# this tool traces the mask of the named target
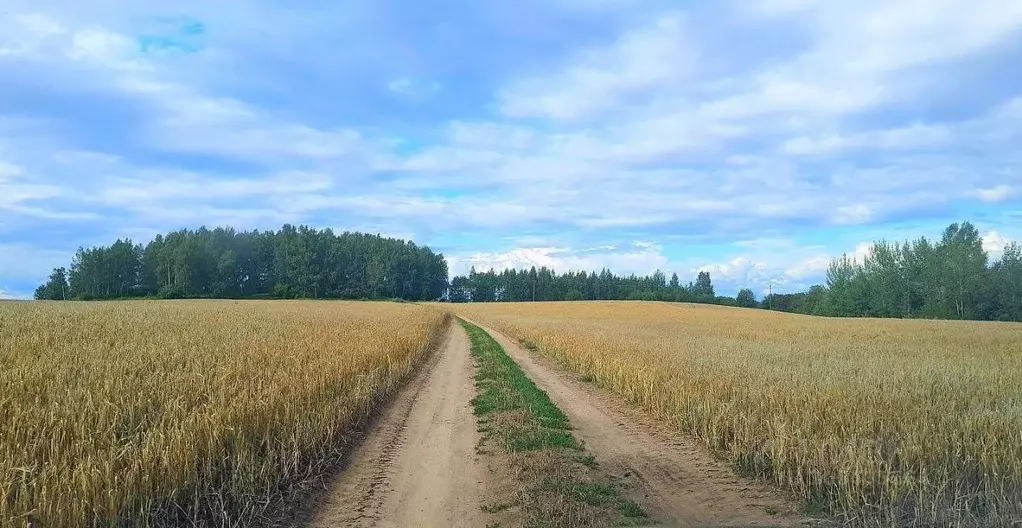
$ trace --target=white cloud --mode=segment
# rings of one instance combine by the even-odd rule
[[[207,180],[200,175],[183,171],[142,171],[141,177],[111,179],[98,194],[97,199],[108,205],[151,207],[154,202],[173,202],[201,197],[209,199],[239,199],[257,196],[266,196],[282,199],[292,195],[314,194],[331,189],[333,185],[332,177],[323,173],[294,171],[275,174],[260,178]]]
[[[0,185],[6,181],[10,181],[24,174],[24,167],[0,160]]]
[[[765,0],[736,3],[738,9],[756,15],[781,16],[806,27],[812,43],[808,50],[791,60],[774,65],[760,72],[742,93],[727,97],[706,106],[705,110],[721,117],[738,118],[786,112],[802,112],[816,116],[841,116],[915,96],[920,89],[919,78],[903,74],[917,68],[970,56],[1004,41],[1022,26],[1022,4],[992,0],[919,0],[846,2],[817,0]]]
[[[266,6],[251,4],[255,13],[187,0],[173,11],[193,11],[215,28],[208,47],[186,58],[140,53],[135,34],[164,7],[88,3],[58,16],[0,17],[0,58],[14,83],[0,84],[0,101],[12,86],[41,124],[29,133],[0,119],[0,155],[0,224],[22,216],[55,221],[93,217],[71,209],[81,204],[146,229],[232,222],[245,229],[277,222],[345,223],[385,232],[421,233],[441,239],[468,231],[493,235],[460,256],[463,261],[612,269],[642,273],[671,264],[660,249],[632,245],[589,251],[609,240],[658,239],[663,232],[703,240],[751,239],[704,260],[730,280],[802,284],[822,272],[824,252],[781,240],[754,239],[837,225],[859,226],[976,204],[967,196],[1003,204],[1019,194],[1016,179],[1022,160],[1013,146],[1022,135],[1022,96],[996,105],[985,93],[957,86],[982,84],[975,71],[956,69],[958,59],[981,58],[1017,33],[1020,7],[990,0],[883,1],[755,0],[729,6],[762,18],[735,20],[715,5],[682,14],[632,0],[592,3],[562,0],[591,10],[581,24],[609,31],[572,33],[576,20],[556,20],[556,38],[546,34],[553,19],[515,19],[450,38],[486,33],[498,49],[474,50],[466,39],[448,62],[431,64],[429,45],[441,42],[431,25],[425,33],[385,34],[372,42],[395,41],[396,53],[372,46],[321,47],[323,35],[351,34],[356,41],[373,36],[329,27],[387,17],[369,3],[340,18],[300,12],[270,18]],[[520,249],[498,252],[491,241],[524,232],[541,237],[564,232],[554,243],[515,243]],[[449,95],[409,111],[408,101],[440,89],[431,79],[460,79]],[[723,37],[727,26],[747,26],[750,43],[783,31],[786,37],[766,47]],[[514,38],[524,33],[544,41],[540,55]],[[955,98],[955,112],[941,112],[942,97]],[[342,59],[350,54],[370,65],[361,70]],[[979,107],[980,118],[952,118]],[[1015,88],[1009,78],[998,85],[998,93]],[[608,16],[607,4],[629,7]]]
[[[147,78],[128,77],[121,80],[121,87],[129,92],[145,96],[153,105],[157,114],[150,122],[146,137],[155,147],[177,152],[213,154],[245,160],[279,161],[291,158],[319,161],[342,157],[361,158],[368,156],[371,149],[358,131],[351,129],[321,129],[298,123],[278,119],[242,101],[228,97],[210,96],[178,83]]]
[[[708,271],[719,292],[734,292],[742,288],[749,288],[763,295],[771,290],[775,293],[790,293],[808,290],[811,286],[825,284],[826,273],[831,263],[843,253],[853,260],[862,263],[870,253],[873,243],[860,241],[851,251],[843,252],[838,249],[817,245],[800,245],[785,239],[765,239],[741,246],[756,250],[749,253],[730,256],[727,260],[693,267],[691,271]]]
[[[991,259],[998,259],[1006,246],[1015,240],[1009,237],[1007,237],[996,231],[991,231],[981,236],[983,249],[987,252]]]
[[[691,268],[691,276],[700,271],[709,272],[717,293],[721,295],[734,295],[739,289],[750,288],[759,295],[765,295],[769,292],[778,293],[787,293],[803,291],[824,281],[826,269],[830,262],[830,257],[818,255],[806,257],[799,257],[814,248],[792,248],[789,254],[768,252],[751,255],[734,256],[723,262],[707,264]]]
[[[0,56],[14,56],[33,55],[46,46],[55,38],[66,33],[66,29],[48,17],[36,14],[18,14],[11,17],[4,14],[0,16]]]
[[[50,62],[53,69],[64,60],[83,64],[99,70],[90,74],[119,96],[141,99],[154,114],[143,122],[146,128],[141,137],[156,148],[181,153],[198,153],[267,161],[289,158],[318,161],[343,157],[368,157],[371,149],[358,131],[343,127],[324,129],[278,117],[263,109],[233,97],[210,94],[195,85],[180,80],[180,72],[171,71],[171,66],[143,54],[136,39],[128,35],[100,27],[65,28],[48,18],[37,16],[28,19],[30,23],[22,22],[21,27],[47,41],[33,45],[32,53],[39,58]]]
[[[131,70],[139,69],[143,70],[152,69],[152,66],[140,60],[137,42],[127,36],[101,29],[82,29],[71,34],[70,45],[66,55],[71,59],[95,64],[107,68]]]
[[[620,275],[636,274],[645,275],[651,274],[658,269],[666,272],[669,264],[667,257],[663,255],[661,246],[654,244],[633,243],[628,251],[616,251],[616,247],[611,249],[599,248],[576,249],[565,247],[551,247],[517,248],[503,252],[479,253],[447,257],[453,274],[467,274],[470,268],[474,266],[478,272],[486,271],[492,268],[498,271],[511,268],[522,269],[546,267],[560,273],[571,271],[597,271],[605,267]]]
[[[827,271],[834,258],[829,255],[815,255],[807,258],[798,262],[784,270],[784,276],[793,279],[803,279],[809,277],[818,277],[823,273]]]
[[[969,194],[976,197],[985,202],[1001,202],[1006,200],[1015,194],[1015,190],[1010,186],[1003,184],[988,188],[983,188],[972,191]]]
[[[859,242],[856,246],[854,251],[849,256],[856,262],[864,263],[867,258],[872,255],[873,242]]]
[[[703,265],[691,271],[710,272],[712,280],[740,284],[753,284],[764,280],[768,272],[766,263],[749,257],[741,256],[722,263]]]
[[[888,150],[911,149],[941,145],[951,139],[951,133],[946,126],[914,124],[906,127],[884,130],[863,132],[846,135],[837,134],[813,137],[803,136],[787,140],[782,148],[785,153],[797,155],[831,155],[853,150]]]
[[[550,75],[527,78],[513,84],[500,93],[499,98],[502,111],[512,117],[545,117],[558,120],[567,120],[585,118],[602,111],[617,109],[630,96],[640,95],[645,90],[680,82],[693,66],[696,52],[693,41],[688,38],[685,19],[676,13],[664,13],[647,25],[626,32],[610,45],[594,48],[579,55],[562,71]]]
[[[907,86],[898,72],[987,49],[1004,38],[1002,26],[992,27],[997,36],[964,50],[946,46],[935,52],[867,64],[853,64],[855,47],[841,47],[834,42],[860,42],[860,36],[834,35],[819,29],[837,19],[850,18],[848,32],[879,32],[883,42],[901,45],[907,41],[874,24],[891,11],[881,2],[868,3],[864,11],[805,1],[800,7],[810,26],[810,47],[803,53],[730,78],[701,68],[707,64],[697,48],[700,28],[685,16],[669,13],[647,17],[648,25],[625,30],[611,45],[597,45],[571,55],[559,68],[510,80],[496,99],[505,115],[542,119],[530,128],[519,122],[451,122],[447,145],[433,146],[387,163],[386,168],[400,168],[425,181],[459,185],[501,189],[487,197],[546,212],[536,216],[586,229],[614,229],[683,224],[708,218],[718,228],[737,232],[764,223],[791,220],[816,224],[859,225],[880,222],[890,216],[946,204],[986,178],[962,158],[938,158],[946,149],[926,151],[931,159],[912,151],[962,142],[960,123],[910,122],[881,129],[861,129],[861,121],[843,122],[843,118],[898,98]],[[840,167],[807,167],[798,156],[843,156],[852,153],[875,155],[881,161],[864,165],[846,157]],[[783,145],[780,153],[763,153],[747,146],[775,136]],[[929,35],[931,25],[944,29],[946,12],[913,30]],[[663,68],[646,67],[668,49],[682,58],[656,59]],[[834,209],[835,195],[848,205]],[[966,21],[981,27],[989,18]],[[863,70],[870,74],[856,82]]]

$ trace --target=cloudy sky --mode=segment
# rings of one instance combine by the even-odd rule
[[[145,242],[158,232],[201,225],[269,229],[287,222],[411,238],[445,253],[457,273],[470,267],[545,265],[561,270],[607,266],[619,272],[677,271],[684,281],[706,268],[724,293],[741,286],[790,292],[821,281],[828,259],[879,238],[936,237],[949,222],[972,219],[993,251],[1022,233],[1022,0],[740,0],[713,2],[642,0],[452,0],[242,1],[5,0],[0,7],[0,296],[28,296],[52,267],[67,264],[77,246],[109,243],[122,236]]]

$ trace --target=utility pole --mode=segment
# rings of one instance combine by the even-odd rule
[[[768,292],[769,290],[768,297],[769,301],[768,302],[768,309],[772,311],[772,300],[773,302],[772,293],[772,284],[771,282],[768,286]]]

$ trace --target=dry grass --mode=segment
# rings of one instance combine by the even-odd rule
[[[117,303],[0,303],[0,526],[183,525],[256,525],[299,485],[337,457],[352,427],[366,416],[374,402],[397,386],[441,331],[446,316],[436,308],[389,303],[290,302],[125,302]]]
[[[576,371],[592,378],[680,430],[692,433],[743,471],[772,479],[813,505],[825,505],[854,525],[1009,525],[1022,519],[1022,325],[1001,323],[831,319],[709,306],[643,303],[460,304],[458,313],[533,343]]]

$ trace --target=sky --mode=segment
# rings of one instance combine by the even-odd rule
[[[830,258],[863,252],[870,240],[938,237],[950,222],[972,220],[994,258],[1007,241],[1022,239],[1022,0],[727,0],[716,2],[641,0],[451,0],[243,1],[4,0],[0,7],[0,297],[28,297],[53,267],[68,265],[77,247],[112,243],[118,237],[145,243],[157,233],[203,225],[266,230],[289,223],[410,238],[446,255],[453,271],[543,265],[562,271],[608,267],[617,273],[677,272],[684,282],[709,270],[718,290],[798,291],[823,281]]]

